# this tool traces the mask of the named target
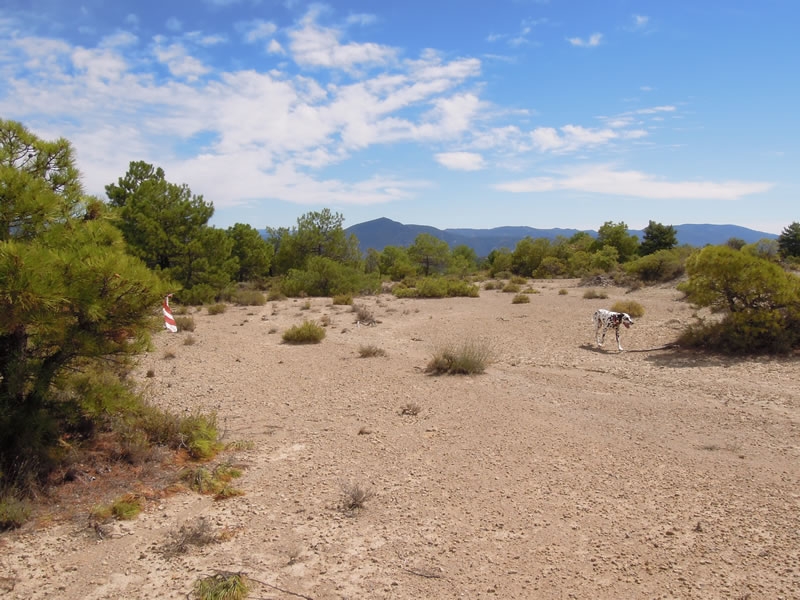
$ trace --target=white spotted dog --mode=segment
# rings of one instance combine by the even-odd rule
[[[604,343],[606,333],[609,328],[614,328],[616,339],[619,351],[623,351],[620,341],[620,326],[623,325],[628,328],[635,323],[627,313],[615,312],[603,309],[598,309],[593,316],[593,321],[595,328],[595,336],[598,347],[601,347]]]

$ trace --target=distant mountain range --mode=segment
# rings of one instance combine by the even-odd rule
[[[518,241],[526,237],[554,239],[558,236],[570,237],[580,231],[585,231],[594,237],[598,232],[591,230],[565,229],[558,228],[540,229],[524,226],[509,226],[486,229],[439,229],[429,226],[400,223],[387,218],[379,218],[374,220],[354,225],[344,229],[347,234],[355,234],[359,241],[360,249],[364,252],[370,248],[381,252],[386,245],[409,247],[420,233],[427,233],[445,241],[452,247],[464,244],[472,248],[478,256],[487,256],[493,249],[507,248],[513,251]],[[697,247],[722,244],[732,238],[738,238],[750,244],[763,239],[777,239],[777,235],[734,225],[696,224],[674,225],[679,245],[686,244]],[[628,230],[642,239],[644,234],[642,230]]]

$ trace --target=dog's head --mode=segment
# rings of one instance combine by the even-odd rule
[[[627,328],[628,328],[635,323],[634,322],[630,316],[626,313],[621,313],[621,323]]]

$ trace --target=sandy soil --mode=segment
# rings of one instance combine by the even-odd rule
[[[195,314],[196,332],[157,335],[155,350],[142,359],[138,375],[154,403],[179,411],[216,410],[227,439],[253,442],[252,448],[226,452],[221,459],[244,465],[244,475],[234,483],[245,495],[221,501],[186,491],[152,499],[138,519],[107,526],[102,537],[88,524],[88,511],[64,519],[53,506],[50,524],[37,523],[0,536],[0,595],[8,599],[185,599],[199,577],[219,571],[245,572],[257,581],[252,598],[716,598],[759,599],[800,598],[800,364],[797,359],[725,359],[678,350],[640,351],[672,342],[693,311],[672,287],[650,288],[631,293],[608,287],[608,300],[586,300],[576,281],[536,282],[530,304],[511,304],[511,294],[483,290],[479,299],[401,300],[385,294],[356,301],[371,308],[379,324],[357,327],[351,307],[332,306],[330,299],[288,300],[257,307],[231,307],[222,315]],[[484,375],[431,377],[423,371],[436,348],[465,339],[491,345],[495,360]],[[637,300],[647,311],[622,338],[627,352],[617,353],[612,337],[601,350],[592,345],[591,313],[620,299]],[[202,520],[227,539],[177,554],[166,552],[179,526]],[[319,345],[293,346],[281,343],[281,333],[294,324],[329,317],[326,338]],[[346,482],[375,492],[355,514],[341,511],[342,487]],[[360,346],[383,348],[386,357],[359,358]],[[421,408],[417,416],[399,414],[412,402]]]

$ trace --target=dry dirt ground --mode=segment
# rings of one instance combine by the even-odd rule
[[[183,599],[199,577],[221,571],[244,572],[256,580],[250,598],[715,598],[760,599],[800,598],[800,364],[797,358],[727,359],[679,350],[639,351],[672,342],[694,313],[673,287],[649,288],[626,294],[624,289],[607,287],[608,300],[586,300],[576,281],[535,281],[530,304],[512,304],[510,294],[484,290],[478,299],[410,300],[384,294],[355,301],[371,309],[379,324],[357,327],[350,307],[332,306],[330,299],[287,300],[256,307],[231,307],[221,316],[195,312],[196,332],[157,335],[155,350],[142,359],[138,375],[153,402],[176,411],[216,410],[227,440],[251,441],[253,446],[225,453],[221,458],[244,466],[243,476],[234,482],[245,495],[220,501],[188,491],[151,499],[137,520],[114,523],[102,535],[87,525],[88,508],[66,519],[54,505],[49,517],[0,536],[0,595],[7,599]],[[423,370],[435,351],[447,343],[469,340],[492,346],[494,361],[483,375],[430,377]],[[626,352],[618,353],[612,338],[602,350],[592,346],[592,311],[625,299],[640,302],[647,312],[622,338]],[[177,553],[165,552],[179,527],[202,520],[213,532],[224,532],[223,541]],[[326,338],[318,345],[294,346],[281,343],[282,331],[305,320],[330,319]],[[374,491],[361,510],[347,514],[340,507],[345,483]],[[385,357],[360,358],[358,349],[371,344],[386,351]],[[411,403],[421,408],[417,416],[400,414]]]

